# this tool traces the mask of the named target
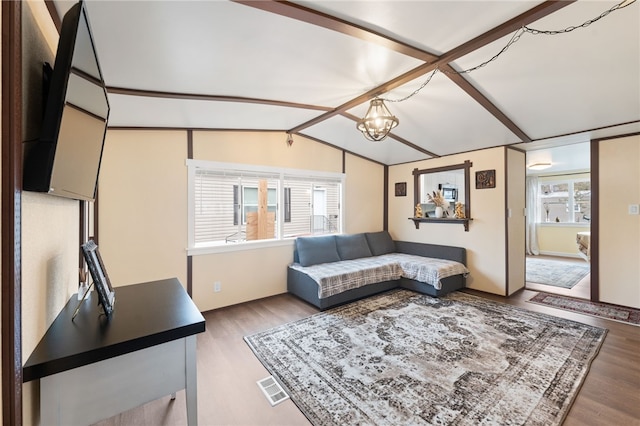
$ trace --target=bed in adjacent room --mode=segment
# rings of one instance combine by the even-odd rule
[[[590,231],[584,231],[582,232],[578,232],[576,237],[576,241],[578,248],[580,256],[590,263]]]

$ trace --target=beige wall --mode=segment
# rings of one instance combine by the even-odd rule
[[[198,131],[193,133],[194,159],[245,164],[324,171],[342,173],[342,151],[299,136],[293,136],[294,142],[292,146],[288,146],[286,133],[280,132],[235,132],[213,131]]]
[[[101,252],[112,281],[117,285],[175,276],[186,286],[187,254],[187,132],[174,131],[109,130],[99,183],[99,243]],[[192,260],[192,277],[193,299],[200,310],[204,311],[286,292],[286,267],[293,259],[293,241],[280,246],[211,254],[193,255]],[[343,171],[343,151],[296,135],[290,148],[286,143],[286,133],[280,132],[193,131],[193,158],[201,160],[314,170],[339,173]],[[384,169],[381,165],[347,154],[344,161],[346,206],[345,215],[346,233],[382,230],[383,181]],[[215,281],[220,281],[222,290],[214,294],[213,287]]]
[[[500,147],[411,163],[389,167],[389,230],[394,239],[463,247],[467,248],[467,260],[471,275],[467,281],[467,287],[491,293],[504,295],[506,291],[506,258],[505,245],[506,237],[505,214],[505,148]],[[471,174],[470,203],[472,220],[469,226],[469,232],[465,232],[462,224],[420,223],[420,229],[416,230],[413,221],[407,219],[414,215],[414,188],[412,172],[414,168],[425,169],[463,163],[466,159],[472,162]],[[496,170],[496,188],[488,189],[475,189],[475,171]],[[394,197],[394,182],[407,182],[407,197]],[[513,183],[524,187],[524,178],[522,183]]]
[[[107,133],[99,180],[98,211],[98,245],[113,287],[166,278],[176,277],[186,287],[187,263],[185,252],[187,242],[187,168],[185,164],[187,153],[187,131],[111,131]]]
[[[590,226],[578,225],[574,225],[538,224],[538,241],[541,254],[550,255],[572,257],[580,257],[579,251],[576,242],[576,236],[578,232],[590,231]]]
[[[508,283],[507,294],[511,295],[525,286],[525,208],[526,204],[525,187],[526,157],[524,153],[513,149],[506,149],[507,172],[507,216],[506,220],[507,224],[508,258]]]
[[[384,167],[377,164],[353,155],[346,155],[346,168],[349,172],[346,179],[345,202],[345,233],[355,233],[382,230],[383,213],[384,181]]]
[[[23,192],[22,197],[22,346],[23,363],[27,360],[42,336],[73,293],[77,291],[78,282],[79,240],[79,202],[37,193]],[[43,2],[25,2],[22,8],[23,20],[23,122],[23,138],[27,140],[39,136],[42,106],[42,61],[53,61],[57,34]],[[23,386],[23,424],[37,424],[39,398],[37,382],[29,382]]]
[[[603,141],[599,142],[599,248],[599,292],[601,301],[621,305],[640,308],[640,215],[629,215],[627,206],[640,204],[640,136],[635,136]]]

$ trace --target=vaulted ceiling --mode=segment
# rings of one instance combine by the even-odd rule
[[[110,127],[271,130],[303,135],[387,165],[504,145],[516,145],[525,150],[587,141],[591,139],[640,132],[640,2],[629,1],[607,14],[619,1],[369,1],[88,1],[87,8],[111,107]],[[386,140],[370,143],[356,128],[356,121],[364,115],[371,98],[382,96],[400,123]],[[592,24],[554,35],[523,32],[523,27],[539,30],[566,30],[603,15]],[[55,0],[53,9],[61,17],[74,2]],[[458,73],[493,59],[510,41],[516,41],[497,58],[471,73]],[[392,103],[418,90],[427,81],[426,86],[407,100]]]

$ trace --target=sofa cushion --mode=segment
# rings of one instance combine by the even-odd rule
[[[368,243],[364,234],[360,233],[361,234],[345,235],[336,235],[336,241],[337,249],[341,260],[349,260],[368,257],[372,256]]]
[[[388,231],[379,231],[381,232],[369,233],[365,233],[368,244],[371,252],[373,256],[377,256],[381,255],[395,252],[395,244]]]
[[[336,262],[341,260],[336,247],[335,236],[331,235],[332,236],[314,237],[298,237],[296,240],[296,246],[299,262],[302,266],[309,266],[317,264],[332,262]]]

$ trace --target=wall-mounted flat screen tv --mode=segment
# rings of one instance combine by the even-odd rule
[[[55,195],[81,200],[94,201],[110,108],[84,2],[80,2],[72,7],[64,16],[54,66],[50,77],[40,138],[24,144],[23,190],[45,192]]]

